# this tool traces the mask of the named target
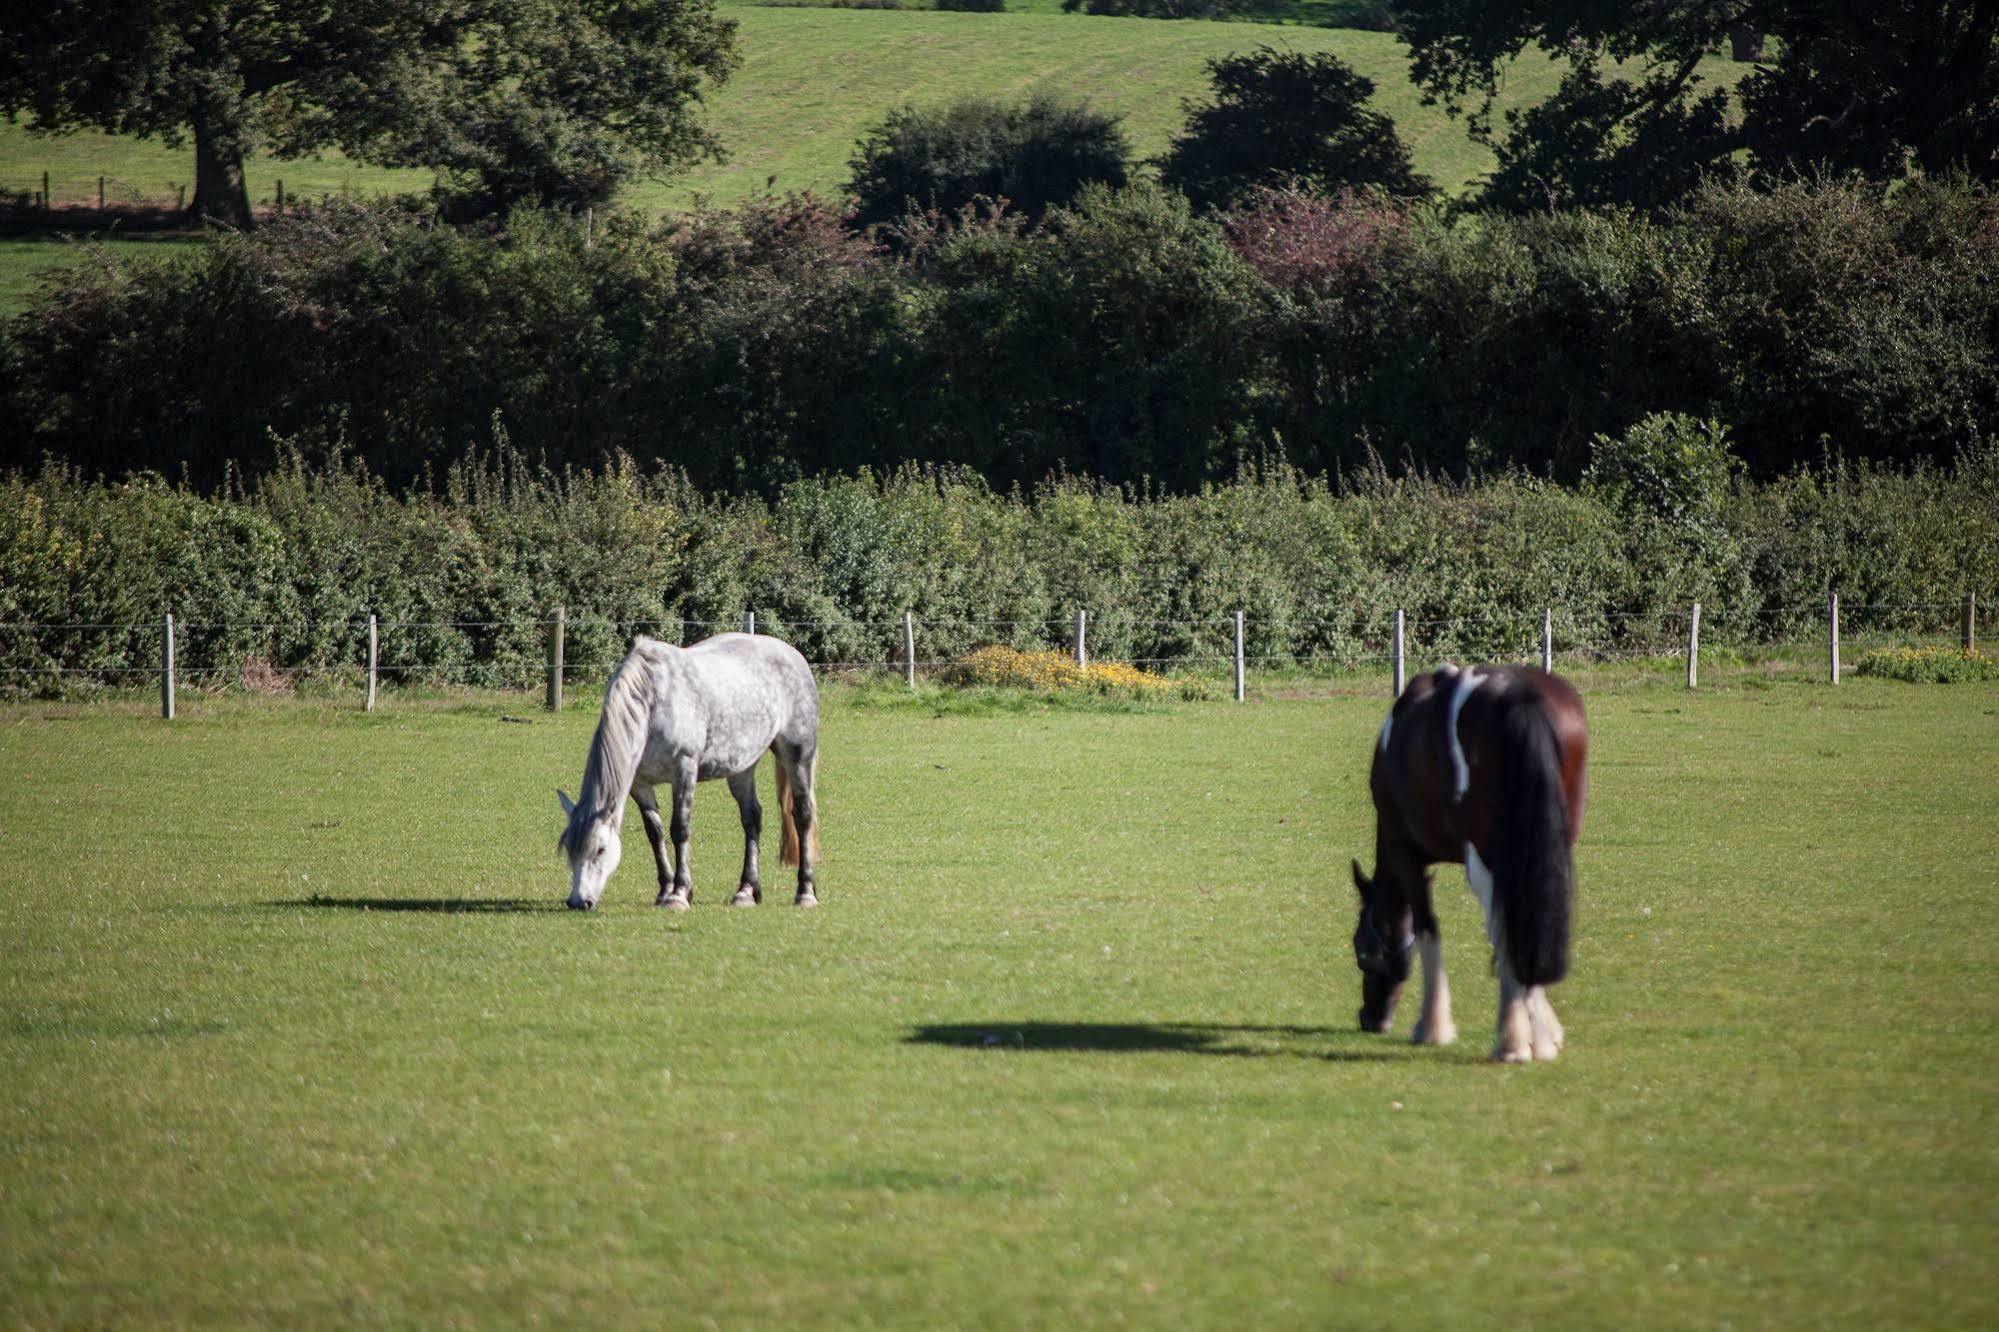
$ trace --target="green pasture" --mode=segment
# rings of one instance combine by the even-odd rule
[[[1490,167],[1491,158],[1436,107],[1423,107],[1408,78],[1405,52],[1389,34],[1299,26],[1103,18],[1047,12],[988,14],[783,8],[731,2],[722,6],[741,26],[742,69],[710,101],[710,121],[731,154],[726,163],[704,165],[678,180],[641,182],[623,201],[653,211],[688,207],[699,197],[730,204],[767,188],[837,193],[846,183],[855,142],[895,105],[935,103],[974,94],[1008,98],[1044,90],[1077,97],[1122,114],[1139,157],[1161,154],[1184,119],[1182,100],[1206,94],[1205,61],[1267,42],[1299,50],[1333,50],[1379,84],[1377,104],[1396,119],[1421,168],[1453,192]],[[15,196],[40,190],[44,171],[58,203],[94,206],[101,175],[109,203],[171,203],[177,185],[191,183],[192,149],[86,131],[46,139],[0,119],[0,194]],[[253,202],[267,207],[280,180],[288,197],[363,196],[429,189],[431,172],[368,167],[331,152],[319,160],[252,159],[246,173]],[[0,237],[0,311],[17,307],[52,253],[35,238]],[[1527,57],[1508,83],[1508,97],[1532,101],[1552,90],[1557,74],[1543,58]]]
[[[727,792],[704,787],[695,823],[696,909],[658,913],[639,822],[600,912],[562,911],[554,787],[574,784],[596,715],[586,699],[551,717],[522,695],[303,701],[187,698],[172,725],[135,703],[11,705],[0,712],[0,934],[0,1321],[11,1325],[846,1326],[1991,1326],[1998,1318],[1999,962],[1999,687],[1772,681],[1697,693],[1637,673],[1590,690],[1595,753],[1573,978],[1554,992],[1570,1041],[1557,1065],[1489,1065],[1493,988],[1460,872],[1439,873],[1461,1045],[1438,1051],[1356,1032],[1346,859],[1369,845],[1364,770],[1386,698],[1288,688],[1251,701],[1071,710],[841,686],[827,692],[822,908],[798,913],[778,880],[759,911],[725,907],[739,845]]]
[[[785,8],[730,3],[722,7],[740,26],[741,70],[709,99],[709,121],[731,154],[729,162],[704,166],[673,182],[645,182],[628,191],[624,201],[652,210],[686,206],[699,194],[726,204],[766,188],[836,192],[846,183],[854,144],[893,107],[978,95],[1013,97],[1044,91],[1078,97],[1123,115],[1138,156],[1162,153],[1184,120],[1182,99],[1206,96],[1206,60],[1266,43],[1304,51],[1332,50],[1378,83],[1377,105],[1396,119],[1421,168],[1453,191],[1490,166],[1491,158],[1437,107],[1424,107],[1408,78],[1406,52],[1389,33],[1298,26],[1111,18],[1053,13],[989,14]],[[173,201],[175,185],[192,182],[192,149],[84,130],[47,139],[0,120],[0,192],[38,191],[45,170],[56,201],[95,204],[98,177],[105,174],[110,202]],[[287,196],[366,195],[428,189],[431,172],[369,167],[330,153],[320,160],[252,159],[246,171],[253,202],[269,205],[282,178]],[[1511,100],[1535,101],[1553,89],[1559,72],[1543,58],[1527,57],[1508,82]]]

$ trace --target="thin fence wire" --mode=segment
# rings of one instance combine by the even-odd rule
[[[684,643],[744,627],[744,618],[589,615],[376,620],[376,679],[404,687],[535,689],[548,681],[549,640],[558,621],[563,625],[565,685],[605,680],[638,634]],[[1541,660],[1545,614],[1552,625],[1557,668],[1635,662],[1684,663],[1692,607],[1608,609],[1555,606],[1536,610],[1493,609],[1454,615],[1405,615],[1406,661],[1411,675],[1448,660]],[[175,622],[176,678],[197,690],[279,691],[309,682],[365,685],[369,620],[365,617],[316,622],[240,621],[214,616]],[[163,621],[0,621],[0,695],[57,696],[144,688],[161,675]],[[1358,607],[1344,618],[1245,615],[1242,661],[1250,672],[1388,673],[1394,659],[1394,611]],[[1807,675],[1830,646],[1830,606],[1815,603],[1701,608],[1702,678],[1718,683],[1727,672]],[[1168,674],[1225,675],[1235,662],[1235,615],[1147,618],[1111,608],[1088,616],[1089,657]],[[755,631],[796,643],[818,670],[845,675],[904,674],[903,618],[783,618],[757,613]],[[1076,619],[1068,616],[913,616],[918,675],[935,679],[966,652],[985,643],[1073,654]],[[1955,645],[1963,629],[1963,602],[1861,602],[1839,606],[1841,644],[1850,667],[1866,651],[1893,645]]]

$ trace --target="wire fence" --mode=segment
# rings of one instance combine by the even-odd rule
[[[994,644],[1123,663],[1156,673],[1231,681],[1242,698],[1246,684],[1325,678],[1381,689],[1442,661],[1539,661],[1571,673],[1615,667],[1686,675],[1688,685],[1722,683],[1735,675],[1836,679],[1877,650],[1900,647],[1971,648],[1979,638],[1979,602],[1969,595],[1958,603],[1819,605],[1653,609],[1621,613],[1558,607],[1425,617],[1388,609],[1326,619],[1243,612],[1162,620],[1111,610],[1059,616],[788,619],[754,612],[731,618],[568,616],[564,611],[508,617],[277,622],[241,621],[215,615],[118,623],[0,622],[0,697],[77,698],[161,689],[164,698],[215,693],[365,692],[370,707],[382,688],[544,690],[553,702],[567,689],[601,683],[640,634],[683,645],[726,631],[750,630],[792,642],[823,675],[899,676],[911,684],[935,678],[973,649]]]

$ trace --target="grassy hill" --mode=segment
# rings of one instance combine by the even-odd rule
[[[970,94],[1010,97],[1045,90],[1080,96],[1122,115],[1139,156],[1160,154],[1183,119],[1182,100],[1204,96],[1208,59],[1268,43],[1300,51],[1333,51],[1377,83],[1377,106],[1396,120],[1421,169],[1448,191],[1460,192],[1492,162],[1441,109],[1423,106],[1408,78],[1404,49],[1387,33],[1305,26],[1104,18],[1050,12],[987,14],[787,8],[724,4],[741,26],[742,70],[712,98],[710,116],[732,156],[672,182],[646,182],[629,191],[626,202],[651,210],[685,207],[700,195],[725,204],[765,188],[839,191],[855,140],[894,105],[932,103]],[[192,180],[192,149],[172,150],[155,141],[83,132],[52,139],[32,138],[22,126],[0,123],[0,191],[12,195],[39,189],[46,170],[56,201],[95,202],[101,174],[111,201],[172,200],[175,186]],[[269,202],[280,179],[287,195],[365,194],[424,189],[431,173],[370,167],[330,154],[308,161],[252,160],[247,171],[253,200]],[[11,239],[0,242],[0,305],[15,305],[50,247]],[[1509,103],[1535,102],[1553,89],[1557,72],[1543,57],[1528,56],[1517,65],[1506,86]]]

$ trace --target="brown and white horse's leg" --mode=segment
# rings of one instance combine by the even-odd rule
[[[1535,1060],[1550,1061],[1556,1058],[1565,1040],[1565,1032],[1555,1013],[1543,986],[1534,986],[1529,989],[1526,998],[1532,1030],[1532,1047]]]
[[[654,788],[650,784],[635,783],[632,789],[632,797],[640,809],[645,830],[656,861],[659,888],[654,905],[673,909],[684,909],[686,904],[672,894],[673,877],[666,858],[664,828]]]
[[[1449,988],[1443,965],[1440,937],[1435,930],[1418,932],[1417,941],[1423,972],[1423,993],[1420,1017],[1411,1034],[1416,1044],[1448,1045],[1454,1042],[1457,1034],[1453,1019]]]
[[[755,787],[755,765],[728,778],[728,786],[738,805],[745,838],[744,860],[739,886],[732,901],[734,906],[755,906],[762,900],[759,872],[759,841],[761,829],[761,810]]]
[[[1518,982],[1502,941],[1496,955],[1499,984],[1497,1033],[1493,1059],[1508,1063],[1530,1063],[1536,1056],[1534,1024],[1530,1015],[1529,989]]]
[[[1494,879],[1473,845],[1465,845],[1465,864],[1468,885],[1481,906],[1492,946],[1499,983],[1497,1027],[1493,1059],[1504,1062],[1530,1062],[1535,1056],[1532,1020],[1529,1015],[1528,990],[1517,982],[1505,945],[1504,932],[1494,895]]]

